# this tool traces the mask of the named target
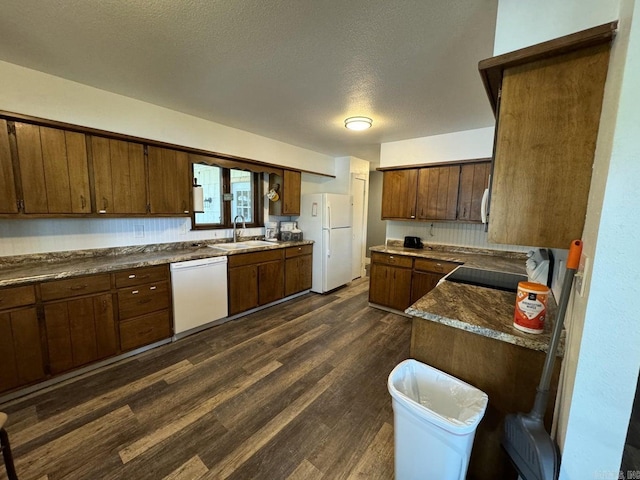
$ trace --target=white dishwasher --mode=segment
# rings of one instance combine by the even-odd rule
[[[199,330],[203,326],[228,316],[227,283],[227,257],[223,256],[173,263],[170,266],[173,300],[174,326],[174,338],[181,337]]]

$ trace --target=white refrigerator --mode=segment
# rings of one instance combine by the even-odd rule
[[[301,199],[301,213],[298,219],[298,227],[303,233],[303,239],[314,240],[313,249],[312,282],[311,292],[324,293],[341,286],[351,281],[352,229],[352,205],[351,196],[336,194],[323,193],[303,195]]]

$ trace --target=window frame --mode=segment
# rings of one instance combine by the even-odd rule
[[[240,165],[226,166],[209,159],[205,162],[200,159],[199,161],[191,161],[190,167],[191,183],[193,186],[194,168],[194,164],[203,164],[221,169],[222,185],[222,194],[231,193],[231,170],[237,170],[248,171],[251,175],[251,181],[253,194],[252,199],[254,218],[252,222],[245,221],[246,228],[255,228],[264,227],[264,214],[263,187],[262,174],[249,169],[240,168]],[[212,224],[196,223],[196,213],[191,208],[191,230],[210,230],[229,229],[233,228],[233,218],[231,218],[231,200],[228,201],[222,200],[222,223],[218,224]]]

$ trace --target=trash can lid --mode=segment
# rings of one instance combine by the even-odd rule
[[[409,359],[402,362],[395,367],[388,378],[388,390],[394,399],[403,404],[417,415],[453,433],[462,434],[473,431],[484,415],[488,401],[488,397],[486,393],[446,373],[413,359]]]

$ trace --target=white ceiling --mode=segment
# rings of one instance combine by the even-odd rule
[[[334,156],[353,155],[376,163],[379,158],[379,143],[484,127],[493,125],[493,116],[476,67],[479,60],[492,56],[497,0],[87,0],[21,0],[2,2],[0,18],[0,59]],[[375,126],[364,133],[345,130],[343,119],[356,115],[372,116]]]

